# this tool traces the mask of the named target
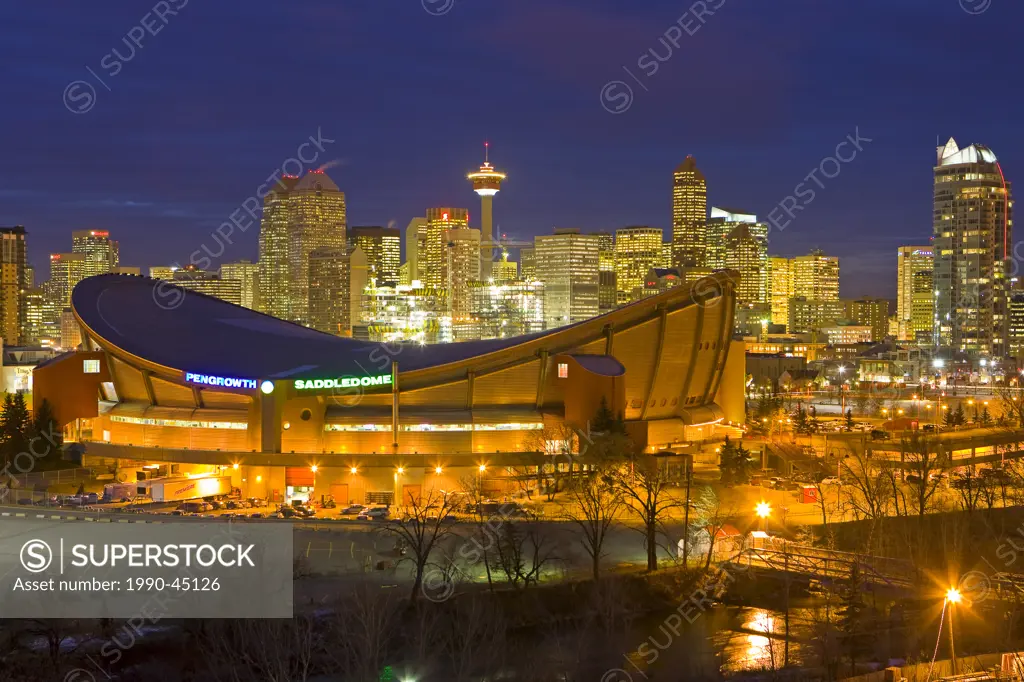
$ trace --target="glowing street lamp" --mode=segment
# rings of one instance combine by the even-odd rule
[[[771,515],[772,508],[769,502],[763,500],[756,505],[755,510],[756,515],[762,520],[762,532],[766,531],[767,518]]]
[[[962,596],[959,590],[955,587],[951,587],[946,591],[944,609],[947,605],[949,608],[949,625],[950,649],[952,674],[956,676],[956,663],[953,626],[954,616],[954,611],[953,606],[961,602]]]

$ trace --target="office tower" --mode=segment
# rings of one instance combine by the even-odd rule
[[[119,247],[118,242],[109,238],[109,232],[105,230],[80,230],[72,232],[72,252],[84,254],[85,258],[84,269],[84,278],[112,272],[119,264]]]
[[[883,341],[888,333],[889,311],[889,301],[882,299],[865,298],[846,301],[848,310],[847,317],[858,325],[871,328],[871,340],[877,342]]]
[[[599,264],[600,238],[593,235],[584,235],[575,229],[556,229],[554,234],[535,237],[535,247],[537,278],[545,284],[544,307],[546,328],[551,329],[585,320],[597,315],[599,311]]]
[[[266,196],[260,234],[259,277],[262,310],[273,316],[303,324],[308,323],[308,264],[310,252],[321,247],[345,248],[346,244],[346,196],[327,174],[320,170],[312,170],[301,178],[287,176],[281,179]]]
[[[481,197],[481,256],[480,279],[484,281],[492,277],[492,263],[495,259],[498,243],[494,232],[492,212],[493,204],[493,197],[499,192],[502,182],[507,178],[506,174],[495,169],[489,162],[489,143],[485,143],[485,161],[478,171],[467,174],[467,178],[472,183],[474,191]]]
[[[615,268],[617,284],[617,301],[622,304],[637,300],[643,296],[645,278],[650,270],[659,266],[662,253],[662,229],[640,226],[633,226],[616,230],[614,239],[615,259]]]
[[[60,318],[60,347],[64,350],[71,350],[75,349],[82,343],[81,328],[70,309],[66,309],[62,311]]]
[[[829,301],[839,301],[839,257],[825,256],[819,249],[806,256],[799,256],[791,260],[794,295],[810,300]]]
[[[348,250],[331,247],[323,247],[311,252],[309,262],[309,326],[319,331],[340,336],[351,336],[351,293],[350,289],[351,275]]]
[[[403,262],[399,269],[399,283],[403,285],[408,285],[412,282],[410,275],[410,264],[407,262]]]
[[[26,316],[26,325],[22,341],[26,345],[52,345],[44,341],[48,335],[48,329],[46,324],[47,314],[47,301],[45,291],[41,288],[27,288],[24,293]]]
[[[501,260],[493,263],[493,267],[492,276],[493,282],[499,284],[511,282],[518,280],[518,264],[514,261],[508,261],[509,254],[507,249],[502,248],[502,253]]]
[[[153,279],[169,280],[173,280],[174,276],[174,272],[179,268],[176,266],[153,266],[149,268],[149,277]]]
[[[768,225],[764,223],[758,223],[756,215],[742,211],[712,207],[710,217],[707,221],[706,234],[706,247],[707,261],[706,266],[714,270],[726,268],[726,242],[731,233],[740,225],[746,225],[751,236],[763,240],[767,246]]]
[[[470,282],[480,281],[480,250],[481,232],[475,229],[464,228],[446,230],[447,242],[445,249],[445,258],[442,262],[442,286],[448,290],[453,322],[462,320],[470,315],[471,305]]]
[[[259,297],[259,265],[244,259],[235,263],[225,263],[220,266],[220,279],[225,280],[236,280],[240,282],[241,297],[240,303],[243,307],[251,309],[258,309]]]
[[[787,326],[789,322],[789,300],[794,296],[792,274],[792,260],[781,257],[769,257],[767,261],[769,290],[769,301],[771,309],[771,324]]]
[[[116,266],[111,272],[114,274],[128,275],[137,276],[141,276],[141,268],[134,266]]]
[[[599,238],[599,313],[607,312],[615,309],[619,303],[616,267],[615,238],[608,232],[599,232],[594,234]]]
[[[48,284],[50,297],[53,307],[53,319],[59,319],[60,312],[70,306],[72,290],[85,277],[86,257],[84,253],[58,253],[50,255],[50,278]]]
[[[368,226],[357,226],[350,229],[348,235],[348,243],[350,247],[358,246],[365,254],[372,282],[377,286],[393,286],[398,284],[399,278],[401,238],[399,229],[390,227]]]
[[[1024,356],[1024,292],[1011,292],[1008,304],[1008,337],[1009,355],[1017,359],[1018,367]]]
[[[848,319],[848,307],[845,302],[837,300],[818,300],[797,296],[790,299],[789,304],[789,318],[787,322],[787,333],[794,333],[812,332],[826,326],[834,326],[837,322]]]
[[[361,312],[365,292],[374,289],[369,285],[369,271],[367,258],[361,249],[357,246],[349,250],[350,306],[350,319],[354,334],[354,328],[362,325]]]
[[[1012,238],[1012,203],[1011,188],[994,153],[987,147],[975,144],[961,150],[951,137],[946,145],[937,149],[937,164],[934,168],[933,234],[935,313],[938,330],[938,345],[976,356],[1003,357],[1008,352],[1007,278],[1006,265]]]
[[[412,341],[424,344],[447,343],[453,340],[452,329],[447,292],[444,288],[429,286],[410,286],[400,285],[396,287],[367,288],[361,296],[361,307],[359,315],[366,340],[386,342]]]
[[[425,256],[427,233],[427,218],[417,217],[412,219],[406,229],[405,235],[406,259],[408,266],[408,277],[410,282],[421,278],[418,267],[418,262],[420,258]]]
[[[447,261],[447,245],[450,240],[448,233],[455,230],[468,229],[468,209],[444,207],[427,209],[426,238],[423,251],[417,259],[417,278],[425,284],[433,286],[447,286],[447,272],[444,268]]]
[[[739,272],[740,278],[736,288],[738,303],[761,305],[768,303],[767,286],[767,246],[766,241],[751,234],[750,224],[739,222],[724,240],[724,267]]]
[[[35,288],[35,271],[34,266],[26,263],[25,270],[25,289],[31,289]]]
[[[934,317],[935,288],[933,283],[934,253],[931,246],[906,246],[898,248],[897,271],[898,275],[897,298],[897,313],[896,317],[898,339],[902,341],[918,341],[931,342],[934,325]]]
[[[544,330],[544,285],[539,282],[527,282],[518,281],[502,284],[490,284],[482,282],[474,282],[470,287],[472,304],[471,315],[474,325],[473,339],[485,339],[504,338],[537,332]]]
[[[17,345],[21,343],[21,336],[26,327],[26,311],[23,293],[26,289],[26,229],[22,226],[0,228],[0,281],[0,332],[3,342],[9,345]]]
[[[665,269],[669,269],[673,268],[673,246],[671,241],[662,243],[662,252],[660,268]]]
[[[536,268],[535,247],[520,247],[520,278],[524,281],[532,281],[537,279]]]
[[[189,265],[174,271],[173,284],[183,289],[211,296],[236,305],[241,305],[241,282],[233,279],[228,280],[222,279],[215,273],[198,269],[195,265]]]
[[[672,233],[674,266],[706,267],[707,188],[704,176],[697,168],[693,156],[687,156],[683,163],[675,169],[673,181],[673,218]]]

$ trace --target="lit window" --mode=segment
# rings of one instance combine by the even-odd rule
[[[83,361],[83,372],[87,374],[96,374],[100,373],[100,361],[97,359],[87,359]]]
[[[562,379],[567,378],[568,374],[568,363],[558,363],[558,378]]]

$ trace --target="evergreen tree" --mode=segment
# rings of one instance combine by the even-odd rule
[[[848,409],[846,413],[845,425],[846,431],[850,431],[854,428],[854,423],[852,409]]]
[[[840,641],[845,652],[850,659],[851,675],[855,674],[856,662],[871,653],[873,642],[873,613],[865,601],[862,591],[863,584],[858,565],[854,562],[847,582],[841,592],[841,601],[837,623],[840,634]]]
[[[28,437],[32,451],[36,454],[45,454],[44,459],[49,462],[59,460],[61,456],[62,439],[63,435],[49,402],[43,398],[38,410],[34,414]]]
[[[625,433],[625,428],[622,416],[613,414],[608,405],[606,399],[602,396],[600,405],[593,421],[592,430],[599,433],[618,434]]]
[[[955,411],[946,410],[943,417],[943,425],[949,428],[956,426],[956,422]]]
[[[810,433],[810,427],[806,411],[803,407],[800,407],[796,414],[793,424],[794,431],[799,434],[804,435]]]
[[[988,426],[992,424],[992,419],[987,407],[988,406],[984,406],[981,413],[980,418],[980,423],[984,426]]]
[[[12,462],[19,453],[28,452],[28,443],[29,417],[23,394],[17,393],[13,395],[5,392],[3,411],[0,415],[0,453],[2,453],[5,464]]]
[[[966,423],[966,419],[962,404],[963,403],[959,403],[955,411],[954,418],[954,426],[964,426]]]
[[[720,450],[720,460],[721,480],[724,485],[744,484],[749,482],[750,474],[753,464],[750,451],[743,447],[742,442],[735,443],[727,437]]]

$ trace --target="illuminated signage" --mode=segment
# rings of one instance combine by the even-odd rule
[[[327,389],[365,387],[388,385],[392,385],[392,377],[389,373],[383,375],[356,377],[347,377],[330,379],[298,380],[294,381],[294,388],[298,390]]]
[[[224,377],[188,372],[185,373],[185,382],[212,386],[230,388],[253,389],[257,389],[257,381],[254,379],[249,379],[230,377]]]

